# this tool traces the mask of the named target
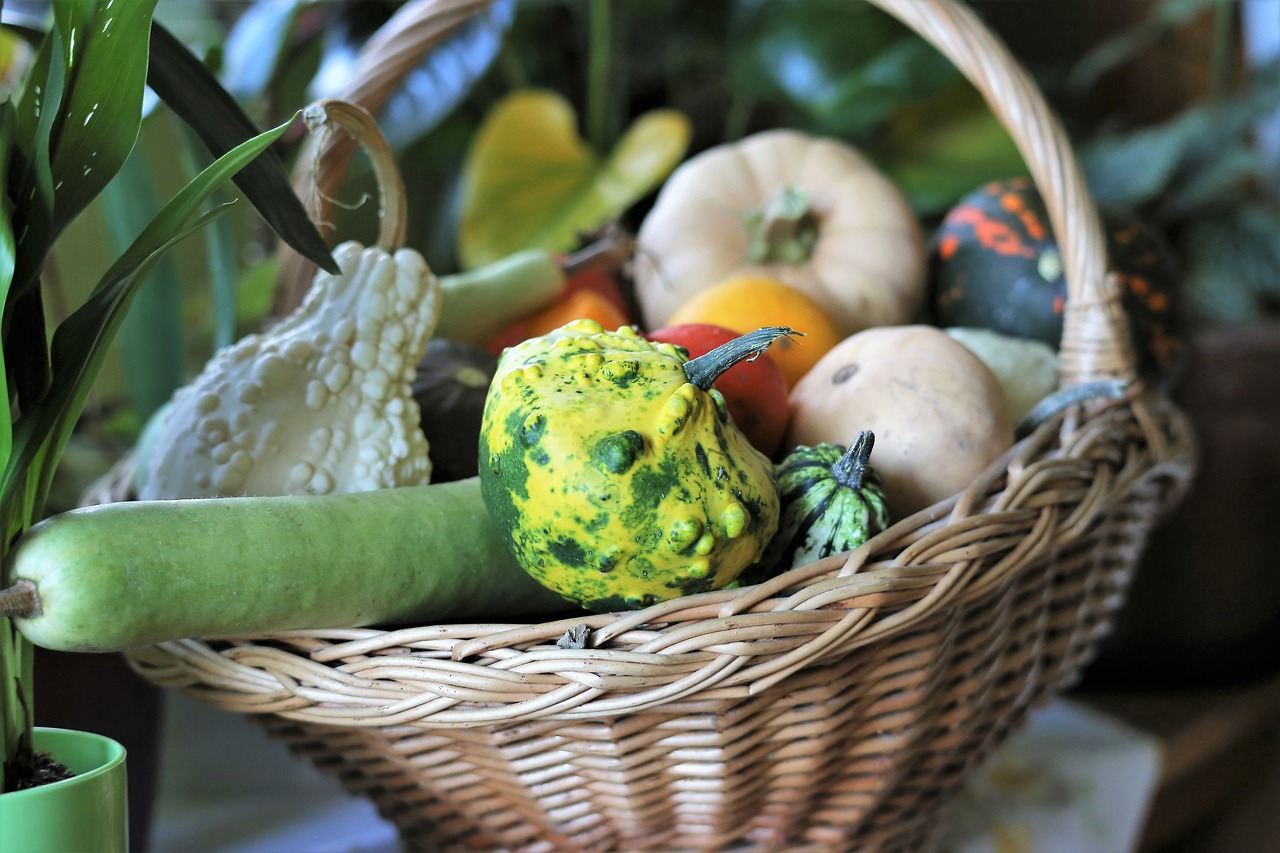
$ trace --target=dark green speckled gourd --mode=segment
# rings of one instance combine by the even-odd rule
[[[480,481],[486,505],[520,564],[539,582],[591,610],[606,611],[638,608],[677,596],[724,587],[760,558],[777,526],[780,504],[772,466],[733,425],[720,394],[710,388],[721,372],[792,331],[782,328],[757,330],[690,362],[684,348],[647,340],[627,326],[611,333],[592,320],[579,320],[505,350],[488,394],[480,438]]]
[[[781,502],[781,513],[778,528],[764,558],[742,579],[744,583],[758,583],[775,574],[853,549],[889,526],[890,518],[880,475],[868,464],[875,438],[871,431],[861,431],[848,448],[832,443],[796,447],[775,468]]]

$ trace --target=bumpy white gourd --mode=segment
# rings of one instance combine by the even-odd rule
[[[264,332],[250,335],[214,355],[196,379],[178,391],[162,415],[139,484],[139,499],[264,495],[346,493],[429,482],[431,470],[427,442],[420,428],[419,410],[409,390],[414,371],[440,316],[441,285],[420,254],[408,248],[390,252],[348,241],[333,252],[342,274],[319,273],[302,304],[290,315]]]

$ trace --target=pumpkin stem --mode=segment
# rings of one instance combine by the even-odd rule
[[[764,327],[731,340],[700,356],[685,363],[684,370],[687,380],[705,391],[709,391],[717,378],[734,365],[742,361],[756,358],[768,348],[777,338],[804,335],[786,327]]]
[[[39,615],[40,607],[40,601],[36,585],[29,580],[21,579],[12,586],[0,590],[0,617]]]
[[[841,486],[855,490],[861,489],[867,472],[869,459],[874,443],[874,434],[869,430],[863,430],[858,435],[846,453],[832,466],[831,471],[834,478]]]
[[[799,264],[808,260],[819,237],[819,223],[811,208],[807,192],[795,187],[783,186],[761,209],[748,212],[743,218],[748,235],[747,260],[753,263]]]

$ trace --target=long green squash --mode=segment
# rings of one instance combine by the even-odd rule
[[[486,511],[476,477],[455,482],[326,496],[250,497],[125,502],[69,511],[39,523],[17,542],[4,566],[0,611],[12,615],[19,630],[35,644],[55,650],[106,651],[181,638],[307,629],[498,620],[504,617],[575,610],[574,606],[529,578],[515,562]]]

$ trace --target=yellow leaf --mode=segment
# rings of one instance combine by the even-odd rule
[[[605,159],[579,136],[575,108],[559,94],[545,90],[530,89],[514,91],[495,105],[477,132],[465,165],[459,233],[459,258],[463,268],[476,268],[524,249],[539,248],[551,251],[568,251],[576,246],[580,233],[592,231],[619,217],[627,208],[659,185],[684,156],[692,132],[688,118],[676,110],[656,110],[638,117]]]

